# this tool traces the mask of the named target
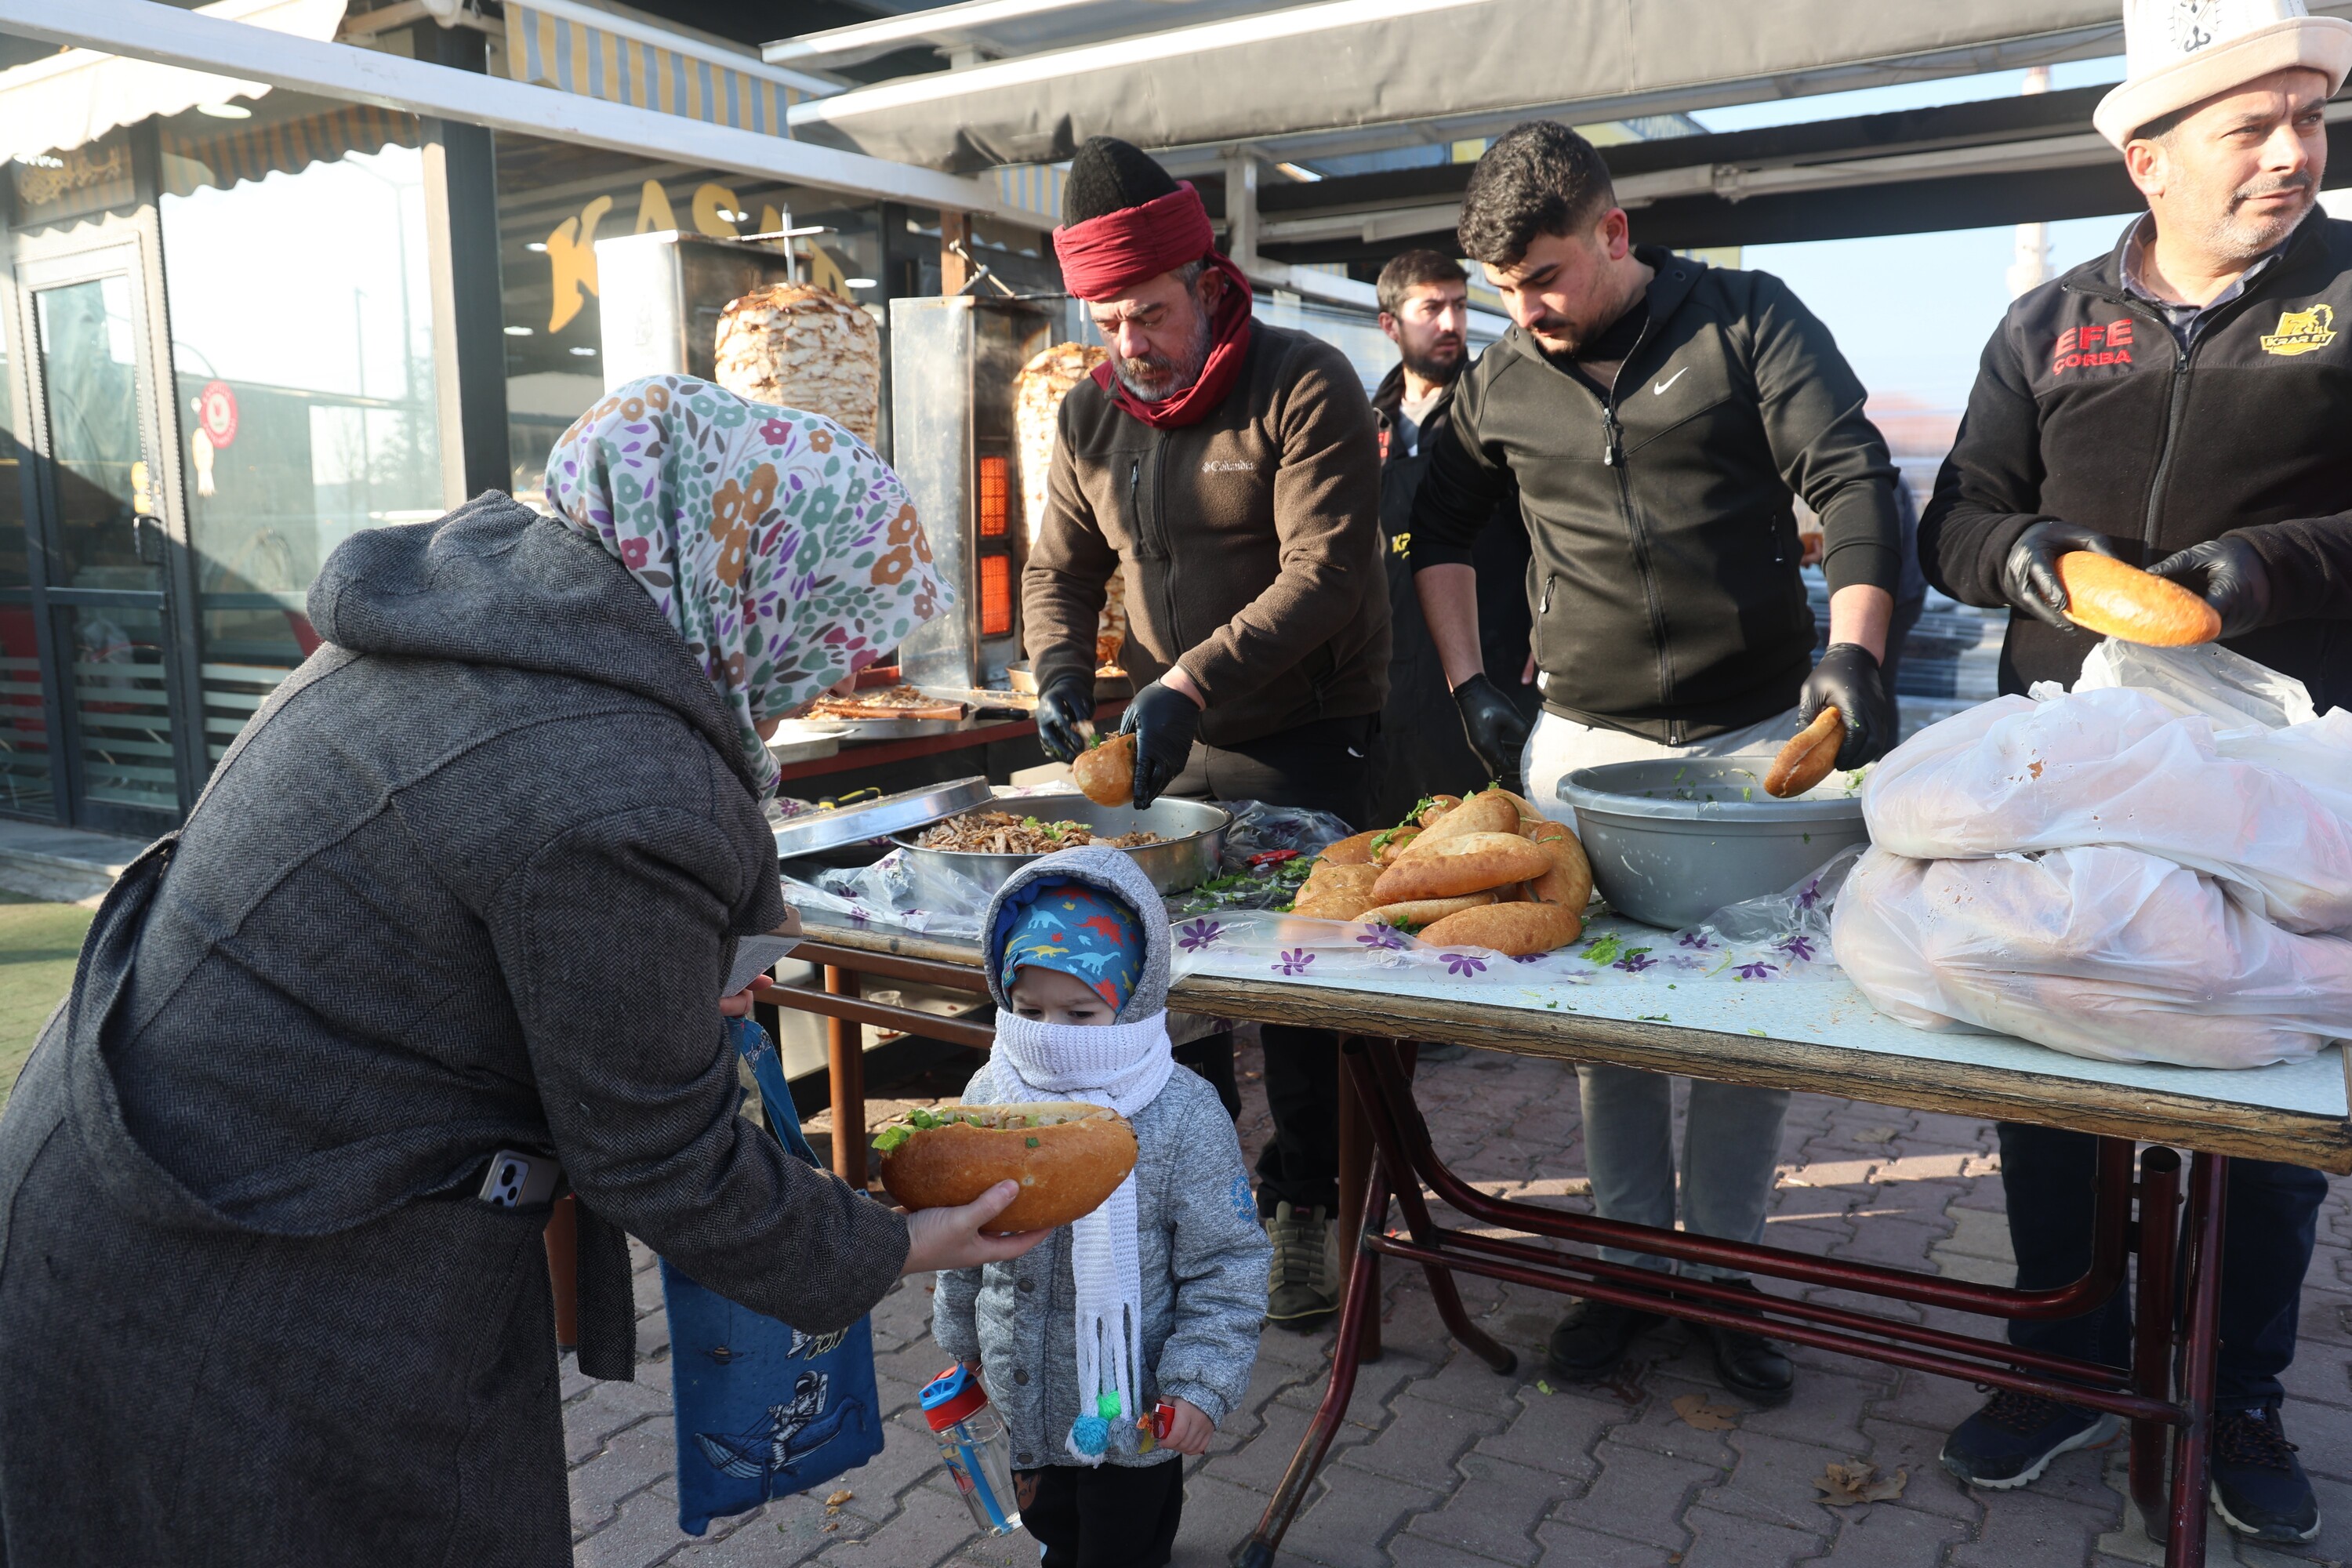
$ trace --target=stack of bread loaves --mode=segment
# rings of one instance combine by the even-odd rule
[[[878,328],[868,312],[824,289],[788,282],[762,289],[730,302],[721,314],[715,337],[715,378],[719,385],[749,400],[825,416],[871,445],[878,437],[880,363]]]
[[[1053,345],[1034,356],[1017,374],[1014,390],[1015,445],[1019,458],[1028,540],[1034,545],[1043,526],[1048,503],[1050,469],[1056,438],[1058,414],[1063,399],[1108,357],[1103,346],[1067,342]],[[1097,658],[1098,667],[1118,664],[1127,630],[1123,574],[1115,570],[1106,583],[1104,605],[1097,631]]]
[[[1320,855],[1293,907],[1294,913],[1313,918],[1365,921],[1416,930],[1423,942],[1443,946],[1475,946],[1517,957],[1549,952],[1577,939],[1591,889],[1591,870],[1580,844],[1567,826],[1547,820],[1521,797],[1496,786],[1465,800],[1441,796],[1404,826],[1339,840]]]

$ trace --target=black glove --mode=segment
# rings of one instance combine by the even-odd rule
[[[2010,604],[2045,623],[2063,629],[2080,629],[2063,613],[2068,598],[2057,574],[2057,558],[2069,552],[2083,551],[2120,559],[2109,537],[2079,525],[2055,520],[2043,520],[2028,526],[2012,543],[2002,563],[2001,588]]]
[[[1520,777],[1520,758],[1532,726],[1517,707],[1482,671],[1454,689],[1453,697],[1462,715],[1466,741],[1492,779],[1516,788]]]
[[[1136,809],[1147,808],[1186,767],[1202,710],[1189,697],[1160,681],[1153,681],[1134,696],[1124,714],[1119,733],[1135,735],[1136,758],[1133,796]]]
[[[1058,678],[1039,694],[1035,719],[1042,749],[1050,759],[1064,763],[1073,763],[1089,743],[1080,726],[1089,724],[1094,717],[1093,679],[1091,675],[1070,675]]]
[[[1834,764],[1840,769],[1856,769],[1883,756],[1895,742],[1895,721],[1878,660],[1858,644],[1840,643],[1829,647],[1802,687],[1798,711],[1799,726],[1809,725],[1825,706],[1837,707],[1846,731]]]
[[[2267,619],[2272,601],[2271,575],[2267,564],[2243,535],[2229,534],[2174,553],[2148,568],[2152,574],[2169,579],[2200,596],[2220,614],[2223,638],[2236,637],[2259,627]]]

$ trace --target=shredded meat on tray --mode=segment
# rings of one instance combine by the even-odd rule
[[[927,829],[918,842],[924,848],[958,852],[1002,854],[1048,854],[1063,849],[1095,845],[1114,847],[1133,847],[1161,842],[1160,835],[1144,829],[1099,838],[1087,825],[1074,821],[1047,822],[1003,811],[965,813]]]

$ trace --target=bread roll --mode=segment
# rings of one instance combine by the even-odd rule
[[[1769,795],[1786,799],[1802,795],[1819,784],[1832,771],[1846,733],[1839,709],[1829,705],[1802,731],[1782,747],[1769,769],[1763,784]]]
[[[1123,806],[1131,804],[1135,766],[1135,741],[1132,733],[1122,733],[1103,741],[1081,752],[1072,764],[1073,776],[1084,795],[1093,803],[1106,806]]]
[[[1440,845],[1458,837],[1481,833],[1517,834],[1519,816],[1512,798],[1493,791],[1471,796],[1444,814],[1433,825],[1426,826],[1400,860],[1410,860],[1433,852]]]
[[[1360,918],[1366,922],[1402,927],[1420,927],[1463,910],[1494,903],[1497,896],[1492,890],[1454,898],[1409,900],[1379,905],[1366,910]]]
[[[880,373],[879,331],[872,316],[845,299],[812,285],[786,283],[760,289],[728,303],[720,316],[716,331],[714,380],[722,387],[750,400],[826,416],[871,445],[877,437]]]
[[[1318,864],[1339,866],[1362,866],[1370,864],[1372,859],[1372,841],[1381,835],[1375,832],[1364,832],[1339,840],[1325,848],[1318,858]]]
[[[1551,855],[1514,832],[1482,832],[1459,835],[1431,846],[1432,833],[1424,833],[1406,854],[1382,870],[1375,890],[1381,903],[1460,896],[1539,878],[1552,868]],[[1497,802],[1507,812],[1507,803]]]
[[[1423,829],[1417,827],[1406,826],[1390,830],[1385,836],[1375,836],[1376,841],[1371,850],[1371,863],[1384,867],[1395,862],[1419,837]],[[1377,840],[1384,837],[1387,842],[1381,843]]]
[[[1463,910],[1429,924],[1420,933],[1421,941],[1436,946],[1475,946],[1517,957],[1549,952],[1575,941],[1581,931],[1581,914],[1558,903],[1502,903]]]
[[[1318,860],[1293,902],[1292,912],[1304,917],[1340,921],[1355,921],[1373,906],[1373,887],[1380,874],[1379,868],[1369,865],[1335,864],[1326,860]]]
[[[1427,829],[1461,804],[1463,797],[1448,795],[1441,795],[1431,798],[1431,804],[1415,815],[1412,820],[1418,827]]]
[[[932,1112],[912,1112],[908,1121],[887,1129],[877,1142],[880,1179],[893,1197],[908,1209],[964,1205],[1002,1180],[1016,1180],[1023,1189],[1013,1204],[989,1223],[993,1231],[1028,1231],[1062,1226],[1098,1207],[1134,1166],[1138,1149],[1131,1124],[1110,1109],[1078,1102],[1034,1102],[1008,1105],[947,1105]]]
[[[2221,635],[2221,615],[2203,599],[2177,584],[2092,552],[2071,552],[2059,556],[2056,571],[2068,596],[2067,617],[2089,630],[2135,643],[2160,647],[2190,646],[2213,641]]]
[[[1559,905],[1581,912],[1590,901],[1593,884],[1589,859],[1575,834],[1563,824],[1543,820],[1528,832],[1528,839],[1551,858],[1551,868],[1528,885],[1528,895],[1533,901]]]

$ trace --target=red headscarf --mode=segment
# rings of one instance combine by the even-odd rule
[[[1082,300],[1107,300],[1135,285],[1199,260],[1224,276],[1228,284],[1213,321],[1212,349],[1198,380],[1182,393],[1158,402],[1145,402],[1129,391],[1108,362],[1094,368],[1093,378],[1130,416],[1155,428],[1182,427],[1200,422],[1220,405],[1238,375],[1250,344],[1252,289],[1240,269],[1213,248],[1213,235],[1202,200],[1190,182],[1181,182],[1177,190],[1149,202],[1054,230],[1054,243],[1067,289]]]

